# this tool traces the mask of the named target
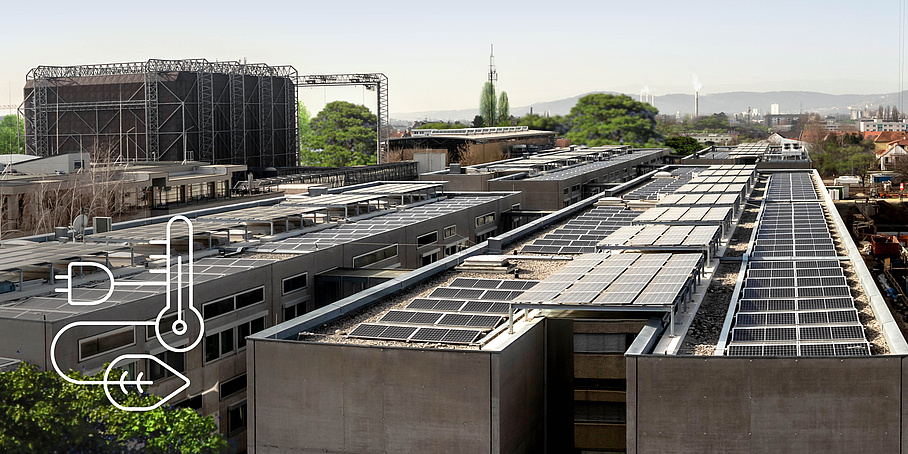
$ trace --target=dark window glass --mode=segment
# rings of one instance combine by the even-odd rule
[[[244,402],[242,405],[228,410],[228,433],[233,434],[240,431],[246,427],[246,405]]]
[[[220,384],[219,396],[221,400],[237,393],[245,390],[247,385],[247,376],[245,373],[231,379],[225,381]]]
[[[216,359],[220,356],[219,349],[219,334],[216,334],[205,337],[205,362],[211,361]]]
[[[234,333],[233,329],[229,329],[221,332],[220,335],[221,350],[221,354],[224,355],[234,350]]]
[[[223,299],[203,305],[203,318],[207,320],[227,313],[234,310],[234,298],[232,297]]]
[[[290,293],[307,287],[307,274],[302,274],[297,276],[291,277],[283,280],[283,294]]]
[[[165,351],[153,356],[158,358],[178,372],[185,372],[185,360],[184,353],[180,353],[169,351]],[[162,365],[154,361],[148,360],[148,369],[151,380],[155,380],[172,376],[174,375],[173,373]]]
[[[237,309],[248,306],[252,304],[259,303],[264,301],[264,288],[259,288],[237,295],[236,298],[236,307]]]
[[[131,328],[120,331],[115,331],[100,335],[94,338],[80,342],[80,360],[133,344],[135,341],[135,330]]]

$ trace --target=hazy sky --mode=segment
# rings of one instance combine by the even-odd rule
[[[388,0],[363,2],[181,1],[134,2],[80,1],[13,2],[2,7],[0,86],[0,104],[19,104],[27,70],[38,65],[70,65],[163,59],[199,58],[293,65],[301,74],[384,72],[390,79],[390,114],[475,107],[488,70],[489,44],[494,42],[500,89],[508,92],[512,107],[553,100],[597,90],[636,93],[647,86],[657,95],[691,91],[695,74],[703,85],[702,94],[732,91],[809,90],[835,94],[898,92],[899,1],[878,1],[594,1],[496,2],[492,1],[422,2]],[[375,108],[374,94],[359,88],[301,89],[300,97],[314,113],[321,109],[325,100],[345,99]]]

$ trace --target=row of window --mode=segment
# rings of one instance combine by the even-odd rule
[[[360,268],[368,266],[372,264],[398,256],[398,245],[394,244],[371,252],[357,256],[353,258],[353,268]]]
[[[205,363],[213,361],[242,349],[246,347],[246,337],[257,332],[262,331],[265,327],[265,318],[264,316],[237,326],[205,337],[204,344],[204,353]]]
[[[258,287],[258,288],[241,293],[215,301],[209,303],[203,304],[202,309],[203,318],[206,320],[217,317],[253,304],[264,302],[264,287]]]

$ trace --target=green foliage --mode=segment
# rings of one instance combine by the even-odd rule
[[[309,150],[303,151],[301,158],[303,165],[338,167],[372,164],[376,162],[375,152],[377,116],[373,114],[364,106],[342,101],[329,102],[310,122],[312,137]]]
[[[480,100],[480,115],[483,120],[483,125],[489,127],[494,126],[496,122],[498,112],[496,106],[496,98],[494,86],[491,82],[486,82],[483,87]]]
[[[468,128],[471,126],[458,122],[429,122],[416,127],[415,129],[461,129]]]
[[[476,115],[471,123],[470,127],[477,128],[483,127],[483,120],[481,115]]]
[[[501,126],[510,126],[510,110],[508,96],[506,92],[502,91],[499,96],[497,110],[497,123]]]
[[[25,153],[25,139],[24,120],[17,115],[6,115],[0,119],[0,154],[20,154]]]
[[[534,114],[529,114],[518,119],[517,124],[520,126],[526,126],[530,129],[535,130],[553,131],[560,135],[566,134],[569,128],[564,117],[558,116],[545,117]]]
[[[202,417],[193,410],[163,406],[147,412],[129,412],[120,410],[110,404],[102,386],[72,384],[61,379],[53,372],[40,372],[34,365],[22,364],[17,370],[0,374],[0,452],[16,454],[21,453],[121,453],[125,452],[203,454],[223,452],[228,447],[223,437],[215,432],[216,426],[211,417]],[[150,406],[161,398],[153,395],[122,394],[118,386],[111,386],[111,395],[124,406]],[[102,380],[103,374],[87,378],[76,371],[68,375],[76,380]],[[111,376],[120,376],[120,372],[112,372]]]
[[[665,140],[665,146],[669,147],[675,150],[676,154],[683,156],[692,154],[704,148],[699,144],[697,140],[691,137],[681,136],[673,136],[675,137],[670,137]]]
[[[566,135],[573,143],[594,146],[613,144],[634,144],[643,145],[650,141],[658,141],[661,137],[656,131],[656,119],[657,109],[648,104],[636,101],[625,95],[614,95],[597,93],[582,97],[572,109],[568,117],[570,128]]]
[[[300,147],[301,153],[310,150],[313,139],[313,132],[310,124],[311,120],[311,116],[302,102],[299,102],[298,107],[298,124]]]
[[[877,160],[873,151],[874,147],[872,140],[864,140],[859,134],[849,134],[841,136],[829,134],[826,138],[812,145],[810,156],[814,166],[823,177],[830,177],[842,175],[856,175],[865,177],[876,164]]]

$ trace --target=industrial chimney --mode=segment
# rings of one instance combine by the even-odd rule
[[[698,91],[695,91],[694,108],[694,116],[695,118],[699,116],[698,109],[699,98],[699,94]]]

